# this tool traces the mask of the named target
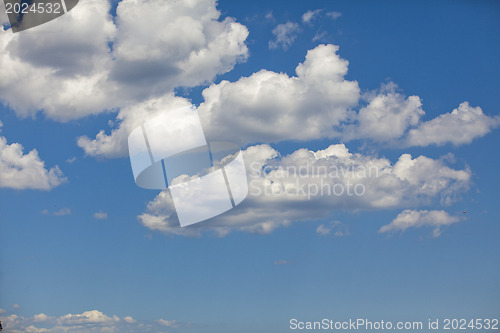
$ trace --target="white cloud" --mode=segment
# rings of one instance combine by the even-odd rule
[[[349,125],[345,127],[342,134],[343,138],[348,140],[366,138],[376,141],[393,141],[402,137],[409,127],[417,125],[421,116],[426,113],[421,109],[422,104],[419,96],[411,96],[407,98],[400,94],[395,92],[395,84],[390,84],[383,87],[380,92],[370,96],[368,105],[360,109],[356,117],[357,121],[357,125]]]
[[[93,217],[96,219],[101,220],[106,219],[108,218],[108,214],[105,212],[100,211],[95,213],[94,212]]]
[[[286,50],[292,45],[295,40],[300,29],[298,23],[292,22],[289,21],[283,24],[279,24],[273,29],[272,34],[274,35],[274,39],[269,42],[269,49],[275,49],[280,47],[284,50]]]
[[[91,311],[86,311],[81,314],[69,314],[62,316],[58,318],[58,322],[62,324],[72,324],[93,323],[91,324],[100,323],[107,323],[111,322],[116,321],[116,318],[112,318],[108,316],[97,310],[93,310]]]
[[[248,34],[246,27],[229,18],[219,21],[220,13],[216,8],[216,2],[211,0],[167,2],[160,0],[152,1],[141,0],[133,2],[120,2],[117,11],[117,20],[118,28],[114,54],[117,58],[116,65],[111,74],[116,80],[123,82],[125,87],[131,86],[129,92],[143,99],[145,95],[151,95],[150,89],[160,94],[172,91],[175,86],[195,86],[212,79],[218,74],[231,70],[237,62],[245,59],[248,51],[244,42]],[[149,91],[142,89],[140,85],[145,85]]]
[[[160,319],[156,321],[161,325],[166,327],[170,327],[174,328],[179,326],[175,320],[169,321],[170,320]]]
[[[0,79],[0,97],[21,116],[27,116],[42,110],[49,117],[62,120],[81,117],[89,114],[101,112],[113,106],[113,85],[107,83],[108,70],[111,60],[108,44],[114,37],[116,30],[109,13],[109,4],[105,1],[89,0],[81,2],[72,10],[58,19],[28,30],[15,34],[9,31],[0,33],[0,65],[2,72]]]
[[[53,212],[51,212],[47,209],[43,209],[40,214],[47,215],[62,216],[71,215],[71,211],[69,208],[65,207]]]
[[[49,190],[65,182],[66,179],[57,165],[49,169],[45,169],[45,162],[40,159],[38,153],[35,149],[24,155],[24,149],[22,145],[18,143],[13,143],[8,145],[5,137],[0,136],[0,188],[25,189],[30,189]]]
[[[29,116],[41,110],[49,117],[59,120],[73,119],[117,108],[172,91],[176,86],[195,86],[211,80],[217,75],[231,70],[237,62],[246,59],[248,50],[244,42],[248,34],[246,27],[229,18],[221,20],[215,2],[211,0],[165,2],[160,0],[148,1],[144,0],[119,2],[117,10],[116,25],[109,14],[110,2],[98,0],[82,1],[67,14],[58,19],[18,34],[8,32],[0,34],[0,66],[3,70],[0,79],[0,97],[21,116]]]
[[[325,31],[318,31],[314,36],[312,39],[313,42],[317,42],[319,41],[326,40],[328,37],[328,33]]]
[[[335,210],[365,210],[388,209],[424,205],[439,200],[444,204],[451,202],[458,195],[469,187],[471,175],[469,170],[454,170],[447,166],[445,159],[434,160],[423,156],[413,158],[405,153],[392,165],[388,159],[373,157],[350,153],[342,143],[317,151],[301,149],[280,158],[277,151],[267,145],[252,146],[243,151],[249,179],[249,195],[243,203],[224,214],[205,222],[184,228],[180,228],[173,203],[168,190],[162,192],[148,204],[146,212],[139,216],[139,221],[150,230],[185,236],[199,236],[204,232],[212,232],[221,237],[235,230],[254,233],[269,233],[278,227],[287,226],[294,221],[313,221],[326,218]],[[338,230],[347,235],[348,230],[342,227]]]
[[[23,332],[26,333],[43,333],[50,332],[50,330],[45,328],[40,328],[33,326],[35,325],[31,325],[27,327],[26,327]]]
[[[322,138],[332,138],[339,134],[333,129],[348,118],[350,109],[358,103],[359,97],[358,82],[345,80],[349,63],[337,54],[338,47],[333,45],[321,45],[307,52],[305,61],[296,67],[297,76],[290,77],[285,74],[262,70],[248,77],[243,77],[233,83],[226,81],[211,86],[203,91],[204,101],[198,109],[208,138],[238,140],[241,145],[259,142],[276,142],[286,140],[308,140]]]
[[[297,66],[297,76],[293,77],[273,72],[262,70],[249,77],[243,77],[233,83],[226,81],[212,85],[203,91],[204,102],[197,108],[207,136],[210,140],[232,140],[244,145],[257,142],[276,142],[290,139],[305,140],[336,136],[332,128],[347,118],[351,107],[357,104],[359,97],[359,88],[357,82],[344,80],[344,76],[347,72],[348,62],[336,54],[338,47],[331,45],[321,45],[307,53],[306,60]],[[78,139],[78,145],[83,148],[86,154],[94,156],[114,157],[127,155],[127,138],[129,133],[147,119],[172,109],[192,105],[186,99],[167,94],[160,98],[156,98],[122,109],[117,116],[119,127],[112,129],[110,135],[101,130],[94,140],[84,136]]]
[[[12,308],[18,310],[22,307],[18,304],[12,304]]]
[[[350,234],[348,226],[341,223],[342,222],[336,221],[332,221],[332,222],[325,224],[320,224],[316,230],[317,233],[323,236],[326,236],[332,234],[332,231],[335,237],[339,237],[346,236]]]
[[[465,139],[459,137],[456,128],[463,127],[466,134],[463,138],[473,138],[484,134],[496,126],[499,119],[486,116],[477,108],[467,112],[476,116],[440,116],[428,122],[420,122],[424,114],[419,96],[406,96],[396,91],[397,87],[394,83],[384,84],[381,89],[363,94],[366,105],[361,105],[360,89],[357,82],[344,79],[348,69],[348,61],[337,55],[338,47],[333,45],[320,45],[307,52],[305,61],[297,66],[295,76],[263,70],[233,82],[225,81],[210,86],[202,92],[204,100],[197,108],[208,140],[235,141],[244,147],[249,144],[278,142],[288,140],[340,139],[344,141],[364,139],[395,146],[424,144],[422,140],[436,143],[448,141],[465,144]],[[117,116],[117,127],[112,127],[111,134],[101,130],[94,139],[84,137],[78,138],[78,145],[83,148],[86,154],[93,156],[112,157],[127,156],[127,137],[132,130],[150,118],[172,109],[192,105],[188,100],[169,93],[157,98],[153,98],[121,109]],[[433,123],[439,123],[438,134],[428,135],[429,128],[438,128]],[[464,109],[465,102],[459,109]]]
[[[442,210],[411,210],[407,209],[400,213],[391,223],[380,228],[379,232],[381,233],[399,231],[403,232],[410,228],[433,227],[433,237],[438,237],[441,233],[441,228],[459,222],[460,218],[456,216],[452,216]]]
[[[54,212],[53,215],[58,216],[62,216],[71,215],[71,210],[69,208],[65,207],[59,210]]]
[[[302,21],[307,24],[311,23],[320,13],[321,11],[321,9],[316,9],[318,10],[309,10],[302,15]]]
[[[161,319],[155,322],[142,322],[137,320],[130,316],[126,316],[121,319],[115,315],[108,316],[97,309],[90,311],[85,311],[80,314],[69,314],[56,317],[52,317],[42,313],[29,317],[25,317],[16,315],[12,315],[2,318],[4,328],[10,332],[27,333],[65,333],[69,332],[74,333],[81,333],[94,332],[98,333],[121,332],[125,333],[144,332],[150,332],[152,333],[163,332],[165,327],[169,327],[174,328],[183,326],[175,321],[169,321]],[[45,326],[43,328],[37,327],[39,325]]]
[[[41,313],[36,315],[33,318],[34,321],[37,322],[43,322],[47,321],[51,319],[52,318],[43,313]]]
[[[327,12],[326,15],[331,18],[335,20],[336,19],[337,19],[342,16],[342,13],[335,11],[330,11],[332,12]]]
[[[433,144],[440,145],[447,143],[458,145],[471,143],[474,139],[484,136],[500,125],[500,116],[491,117],[484,114],[480,107],[471,107],[468,102],[464,102],[456,109],[449,113],[442,114],[435,118],[429,121],[421,123],[417,128],[410,130],[408,137],[406,142],[408,146],[425,146]]]
[[[167,94],[160,98],[151,99],[135,105],[121,109],[117,117],[119,121],[119,127],[113,129],[109,135],[102,130],[97,135],[95,139],[91,139],[87,137],[80,137],[77,142],[80,147],[84,150],[87,155],[109,157],[114,157],[127,156],[128,152],[127,143],[128,136],[131,131],[144,123],[147,119],[152,118],[171,109],[175,109],[192,105],[189,101],[180,97],[176,97],[172,94]]]
[[[129,316],[124,317],[123,319],[126,323],[133,324],[137,322],[138,321],[133,318],[134,317]]]

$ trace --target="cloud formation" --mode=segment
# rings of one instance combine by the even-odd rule
[[[287,23],[279,24],[273,29],[272,34],[274,35],[274,39],[269,42],[269,49],[275,49],[280,47],[284,50],[286,50],[292,45],[295,40],[300,29],[298,23],[288,21]]]
[[[303,141],[322,139],[331,139],[344,141],[365,140],[390,146],[416,146],[451,143],[456,145],[468,143],[487,134],[500,123],[500,117],[487,116],[479,107],[472,108],[466,101],[457,109],[427,121],[422,120],[425,115],[420,97],[403,95],[393,83],[384,84],[380,89],[361,94],[357,81],[345,80],[349,62],[338,55],[339,47],[334,45],[320,45],[308,51],[304,62],[297,66],[295,76],[265,70],[261,70],[247,77],[242,77],[234,82],[224,80],[203,90],[203,102],[197,107],[208,140],[232,140],[243,146],[258,143],[270,143],[290,140]],[[116,127],[109,134],[102,130],[93,138],[79,137],[78,144],[88,155],[107,157],[127,156],[127,134],[148,119],[172,109],[191,105],[190,101],[170,93],[121,109],[118,114]]]
[[[410,130],[406,142],[406,146],[427,146],[432,144],[439,145],[450,143],[456,146],[470,143],[476,138],[484,136],[500,125],[500,115],[492,117],[485,115],[480,107],[471,107],[468,102],[462,102],[459,107],[448,113],[442,114],[432,120],[422,123],[416,128]]]
[[[192,87],[211,80],[217,75],[231,70],[237,62],[246,59],[248,50],[244,43],[248,33],[246,27],[229,18],[221,19],[214,0],[207,0],[166,2],[159,0],[122,1],[118,4],[116,20],[109,14],[110,6],[108,1],[88,0],[82,2],[67,14],[57,19],[19,34],[14,34],[9,31],[0,33],[0,66],[3,70],[0,79],[0,98],[20,116],[32,115],[40,111],[50,118],[63,121],[111,110],[170,92],[177,86]]]
[[[14,333],[65,333],[70,332],[81,333],[94,332],[98,333],[121,332],[125,333],[144,332],[163,332],[165,327],[173,328],[183,326],[173,320],[160,319],[154,322],[142,322],[130,316],[126,316],[122,318],[115,315],[107,315],[98,310],[91,310],[78,314],[68,314],[57,317],[49,316],[43,313],[28,317],[12,314],[2,319],[4,329]]]
[[[411,210],[407,209],[400,213],[391,223],[380,228],[379,233],[397,232],[398,231],[403,232],[410,228],[415,228],[430,227],[434,228],[432,233],[433,237],[440,237],[442,230],[442,228],[458,222],[461,220],[459,217],[450,215],[446,212],[442,210]]]
[[[333,221],[328,223],[319,225],[316,230],[317,233],[322,236],[326,236],[331,234],[336,237],[341,237],[346,236],[350,234],[348,226],[338,221]]]
[[[38,151],[34,149],[28,153],[24,155],[24,147],[18,143],[7,144],[7,139],[0,135],[0,188],[8,188],[20,190],[26,189],[49,190],[67,181],[62,172],[57,165],[49,169],[45,168],[45,162],[39,158]]]
[[[108,218],[108,214],[106,212],[100,211],[95,213],[94,212],[93,217],[96,219],[101,220],[106,219]]]
[[[307,24],[311,23],[321,12],[323,10],[319,9],[316,9],[318,10],[309,10],[302,15],[302,21]]]
[[[255,233],[269,233],[279,227],[287,226],[294,221],[317,221],[331,216],[337,210],[372,210],[414,207],[428,204],[437,200],[445,204],[453,201],[461,193],[469,188],[471,173],[468,169],[458,170],[450,168],[444,159],[433,159],[423,156],[414,158],[408,154],[402,154],[394,165],[387,159],[350,153],[344,144],[336,144],[322,150],[315,151],[300,149],[288,155],[282,156],[268,145],[251,146],[243,152],[249,179],[249,195],[245,201],[237,207],[213,219],[184,228],[179,226],[173,202],[168,190],[163,191],[147,205],[147,210],[139,216],[139,222],[149,229],[169,234],[188,236],[199,236],[206,232],[224,236],[233,231],[241,231]],[[325,234],[327,229],[334,230],[335,225],[325,225],[321,231]],[[342,233],[346,234],[347,230],[339,229]]]

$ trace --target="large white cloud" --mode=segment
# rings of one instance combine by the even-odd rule
[[[143,102],[121,109],[117,116],[117,127],[112,129],[111,133],[107,135],[103,129],[97,134],[95,139],[91,139],[85,136],[79,138],[77,142],[80,147],[84,150],[87,155],[107,157],[116,157],[127,156],[128,152],[127,143],[128,136],[131,131],[142,124],[148,119],[152,118],[166,111],[192,105],[189,101],[180,97],[176,97],[172,94],[168,94],[158,98],[149,99]]]
[[[23,32],[14,34],[10,31],[0,31],[0,67],[2,71],[0,78],[0,98],[19,114],[25,116],[32,114],[41,110],[50,117],[58,119],[68,119],[81,117],[93,113],[97,113],[114,106],[113,97],[114,86],[106,83],[111,60],[108,44],[115,36],[115,27],[108,13],[109,5],[106,1],[96,0],[81,1],[72,11],[55,20]]]
[[[368,94],[369,103],[365,106],[361,108],[355,118],[357,122],[355,125],[346,125],[343,130],[342,136],[345,140],[360,139],[369,139],[379,142],[393,142],[403,137],[408,129],[418,124],[421,116],[426,113],[421,109],[422,104],[419,96],[412,96],[406,97],[400,93],[394,92],[396,88],[394,84],[388,84],[376,93]]]
[[[81,314],[67,314],[62,316],[57,319],[57,322],[62,325],[88,324],[107,324],[121,320],[116,316],[110,317],[101,312],[97,310],[93,310],[91,311],[86,311]]]
[[[248,34],[246,27],[229,18],[219,20],[220,13],[214,0],[164,2],[160,0],[120,1],[117,10],[116,25],[109,13],[110,3],[104,0],[88,0],[81,2],[66,15],[40,26],[15,34],[10,31],[0,31],[0,66],[2,73],[0,80],[0,98],[20,115],[30,115],[42,110],[47,116],[59,120],[74,119],[116,108],[154,96],[161,96],[179,86],[196,86],[232,69],[235,63],[246,58],[247,48],[244,42]]]
[[[400,231],[402,232],[410,228],[433,227],[432,236],[437,237],[442,233],[442,228],[458,222],[461,220],[459,217],[450,215],[446,212],[442,210],[411,210],[409,209],[402,212],[390,223],[380,228],[379,232],[383,233]]]
[[[243,77],[233,83],[226,81],[211,86],[203,91],[204,101],[198,109],[208,136],[219,139],[224,137],[245,144],[259,142],[267,143],[288,140],[307,140],[321,138],[331,138],[339,135],[333,128],[347,119],[351,108],[357,104],[359,99],[359,88],[356,81],[349,81],[344,78],[348,69],[348,62],[337,55],[338,47],[333,45],[321,45],[307,52],[305,61],[296,67],[297,76],[290,77],[285,74],[262,70],[248,77]]]
[[[335,210],[368,210],[414,207],[428,204],[437,200],[444,204],[453,200],[459,194],[469,188],[471,173],[468,169],[456,170],[449,167],[444,159],[431,159],[424,156],[413,158],[407,154],[402,155],[394,165],[387,159],[350,153],[343,144],[331,145],[326,150],[312,151],[305,149],[298,150],[289,155],[279,157],[279,153],[268,145],[252,146],[243,151],[249,177],[249,195],[243,204],[220,216],[189,227],[180,228],[175,212],[175,208],[168,190],[162,192],[148,204],[146,212],[139,216],[140,222],[149,229],[171,234],[190,236],[197,236],[206,231],[222,236],[234,230],[262,233],[269,233],[278,227],[288,225],[294,221],[319,220],[327,217]]]
[[[208,138],[212,140],[235,141],[243,145],[258,142],[274,142],[286,140],[308,140],[339,135],[332,129],[348,118],[350,108],[358,103],[359,89],[357,82],[343,79],[347,72],[348,62],[336,54],[338,47],[331,45],[321,45],[307,53],[306,60],[296,67],[297,76],[291,78],[287,75],[264,70],[258,72],[249,77],[244,77],[233,83],[226,81],[212,85],[203,91],[204,101],[199,107],[198,111]],[[119,127],[113,130],[109,136],[103,130],[93,140],[85,137],[79,139],[78,144],[90,155],[114,157],[127,155],[126,139],[130,131],[150,117],[173,108],[190,104],[186,99],[167,94],[159,98],[153,98],[120,111],[118,115]]]
[[[332,45],[320,45],[307,52],[305,61],[296,67],[296,77],[263,69],[247,77],[242,77],[234,82],[224,80],[203,90],[204,101],[197,108],[208,139],[213,140],[235,141],[244,146],[257,143],[267,143],[294,140],[304,141],[327,138],[346,141],[365,140],[395,146],[408,146],[450,143],[457,144],[469,143],[475,138],[483,136],[500,123],[500,117],[491,117],[484,114],[480,108],[472,108],[465,102],[456,110],[425,122],[421,120],[425,114],[419,96],[404,96],[393,83],[385,84],[381,89],[361,94],[357,82],[344,79],[348,69],[348,62],[337,54],[339,47]],[[189,101],[169,93],[160,97],[156,97],[123,109],[119,112],[117,126],[108,134],[102,129],[94,139],[84,137],[79,139],[79,144],[88,155],[114,157],[127,155],[126,138],[129,132],[150,117],[182,105],[190,105]]]
[[[24,149],[22,145],[18,143],[7,144],[7,139],[0,135],[0,188],[25,189],[30,189],[49,190],[57,186],[66,181],[66,179],[57,165],[47,170],[44,161],[40,159],[38,153],[35,149],[24,155]],[[0,130],[2,125],[0,121]]]
[[[471,143],[474,139],[484,136],[500,125],[500,116],[491,117],[484,114],[480,107],[471,107],[468,102],[464,102],[456,109],[449,113],[442,114],[432,120],[422,123],[417,128],[410,130],[406,142],[407,146],[425,146],[433,144],[440,145],[447,143],[458,145]]]
[[[194,86],[213,79],[216,75],[231,70],[238,61],[244,60],[247,56],[247,48],[244,42],[248,34],[247,28],[230,18],[219,21],[220,13],[216,8],[216,2],[212,0],[182,1],[168,2],[160,0],[150,1],[141,0],[137,1],[121,1],[117,9],[117,36],[114,46],[115,65],[111,74],[112,78],[122,83],[126,92],[140,98],[172,91],[177,86]]]

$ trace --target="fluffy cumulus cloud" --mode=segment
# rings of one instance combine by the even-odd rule
[[[420,96],[406,96],[398,91],[398,87],[393,83],[384,84],[380,89],[361,94],[357,81],[345,80],[349,62],[338,55],[339,47],[334,45],[320,45],[307,52],[305,61],[297,66],[295,76],[263,70],[233,82],[225,81],[210,86],[203,91],[204,102],[198,108],[208,136],[237,140],[243,145],[263,142],[266,143],[293,140],[305,141],[315,139],[333,138],[344,141],[363,140],[397,146],[419,146],[450,143],[457,145],[469,143],[474,139],[485,135],[500,124],[500,116],[492,117],[483,113],[480,107],[472,107],[466,102],[462,103],[458,109],[427,121],[421,120],[425,115]]]
[[[22,116],[31,116],[40,111],[50,118],[64,121],[112,110],[117,112],[117,118],[108,130],[97,131],[96,135],[79,137],[77,142],[87,155],[99,157],[123,157],[127,155],[127,139],[130,132],[148,119],[180,107],[196,108],[209,140],[233,141],[247,148],[244,153],[249,173],[250,196],[241,206],[211,221],[183,229],[179,228],[172,200],[168,191],[161,192],[138,218],[147,228],[168,233],[197,236],[207,229],[221,236],[235,230],[266,233],[297,220],[316,220],[329,217],[335,209],[380,209],[411,208],[437,199],[446,205],[470,185],[470,170],[449,168],[446,160],[403,154],[393,163],[384,158],[353,154],[343,145],[333,145],[323,150],[300,149],[283,157],[267,144],[291,140],[306,142],[310,140],[329,139],[335,142],[357,140],[390,146],[461,145],[485,135],[500,124],[500,117],[487,116],[481,109],[464,102],[457,109],[426,121],[421,99],[417,96],[404,96],[393,83],[362,94],[356,81],[346,79],[349,62],[338,55],[339,47],[334,45],[320,45],[308,51],[303,62],[298,64],[293,76],[264,69],[231,82],[224,80],[203,90],[203,101],[197,108],[188,100],[172,93],[176,87],[191,87],[211,82],[217,75],[228,71],[249,55],[245,43],[248,29],[231,18],[222,18],[214,0],[186,0],[167,3],[161,0],[119,1],[114,19],[109,13],[110,3],[104,0],[86,0],[61,18],[19,34],[4,31],[0,32],[0,100]],[[7,144],[6,138],[0,137],[0,187],[51,189],[66,180],[57,166],[47,169],[35,150],[25,154],[20,144]],[[289,48],[300,30],[298,23],[288,22],[274,27],[270,48]],[[330,174],[310,174],[319,168],[377,170],[376,176],[352,173]],[[320,226],[318,234],[335,234],[339,226],[326,223]],[[303,23],[312,22],[320,11],[308,11],[303,16]],[[365,189],[363,195],[348,195],[349,186]],[[303,167],[304,176],[289,170]],[[335,20],[340,13],[324,13]]]
[[[262,70],[249,77],[243,77],[233,83],[226,81],[211,86],[203,91],[204,101],[198,109],[208,136],[219,138],[225,137],[237,140],[242,144],[261,142],[274,142],[286,140],[307,140],[321,138],[331,138],[336,136],[335,127],[348,118],[350,108],[354,107],[358,102],[360,92],[357,81],[349,81],[344,78],[348,69],[348,61],[337,55],[338,47],[333,45],[321,45],[307,52],[305,61],[296,67],[296,76],[291,77],[285,74]]]
[[[0,98],[22,116],[26,116],[42,110],[47,116],[58,119],[76,118],[90,114],[101,112],[105,109],[113,107],[113,84],[107,84],[108,70],[111,60],[108,44],[116,35],[116,28],[108,13],[109,5],[106,1],[96,0],[82,1],[81,3],[66,15],[47,23],[20,33],[14,34],[10,31],[0,31],[0,66],[2,73],[0,80]]]
[[[60,120],[72,119],[113,109],[171,91],[178,86],[196,86],[232,69],[235,63],[246,58],[247,48],[244,42],[248,34],[246,27],[229,18],[221,20],[214,0],[164,2],[160,0],[123,1],[118,4],[116,21],[109,15],[110,3],[102,0],[87,0],[79,3],[77,7],[62,17],[19,34],[14,34],[9,31],[0,33],[0,65],[2,72],[0,79],[0,98],[22,116],[33,114],[41,110],[49,117]]]
[[[337,45],[320,45],[308,51],[304,62],[297,66],[295,76],[265,70],[261,70],[247,77],[242,77],[234,82],[224,80],[203,90],[204,101],[197,108],[207,136],[210,140],[234,140],[244,146],[257,143],[267,143],[291,140],[303,141],[326,138],[346,141],[357,140],[366,140],[388,145],[407,146],[452,143],[457,144],[466,143],[487,133],[499,124],[499,117],[491,117],[483,113],[480,108],[474,108],[465,103],[451,113],[442,115],[428,121],[421,121],[425,114],[420,97],[403,95],[393,83],[383,85],[381,89],[361,95],[357,82],[344,79],[348,69],[348,61],[339,56]],[[130,132],[149,118],[179,107],[194,106],[186,99],[168,93],[124,108],[119,111],[114,127],[108,132],[101,130],[95,138],[81,137],[77,142],[88,155],[110,157],[127,156],[127,137]]]
[[[358,124],[345,126],[342,135],[345,140],[360,139],[371,139],[378,142],[388,142],[396,140],[404,136],[409,128],[418,124],[421,116],[425,114],[421,107],[422,105],[420,98],[417,96],[406,97],[394,91],[396,88],[394,84],[389,84],[382,87],[381,91],[368,97],[369,103],[360,109],[356,118]]]
[[[500,125],[500,116],[491,117],[484,114],[480,107],[472,107],[466,101],[450,113],[443,114],[429,121],[423,123],[417,128],[410,130],[408,137],[406,142],[408,146],[425,146],[433,144],[440,145],[447,143],[451,143],[455,145],[459,145],[471,143],[476,138],[481,137],[487,134],[493,129]]]
[[[85,136],[78,138],[78,145],[84,150],[86,154],[93,156],[112,157],[116,157],[127,156],[128,152],[127,143],[128,136],[131,131],[142,124],[148,119],[161,114],[166,111],[184,107],[191,106],[189,101],[180,97],[176,97],[172,94],[168,94],[158,98],[149,99],[143,102],[121,109],[117,116],[118,124],[116,128],[113,128],[110,134],[105,133],[103,129],[97,134],[95,139],[91,139]]]
[[[35,149],[25,154],[23,146],[18,143],[8,144],[6,137],[0,136],[0,188],[10,188],[19,190],[24,189],[28,189],[49,190],[65,182],[66,180],[58,166],[47,169],[44,161],[40,159],[38,153]]]
[[[77,314],[68,314],[57,317],[49,316],[43,313],[37,314],[31,317],[26,317],[14,314],[2,318],[3,327],[6,331],[16,333],[63,333],[72,332],[81,333],[94,332],[98,333],[121,332],[125,333],[144,332],[163,332],[165,327],[177,328],[185,325],[172,320],[160,319],[154,322],[142,322],[130,316],[126,316],[121,318],[115,315],[109,316],[98,310],[92,310]]]
[[[101,312],[97,310],[93,310],[91,311],[87,311],[80,314],[70,314],[64,315],[58,318],[57,321],[60,325],[76,325],[76,324],[80,325],[84,324],[97,325],[104,325],[121,320],[116,316],[110,317]]]
[[[299,23],[291,22],[290,21],[285,23],[277,25],[272,32],[274,39],[269,42],[269,49],[275,49],[280,47],[284,50],[286,50],[292,45],[296,38],[299,31],[301,30],[298,24]]]
[[[224,81],[212,85],[203,91],[204,101],[198,109],[207,137],[212,140],[232,140],[244,145],[256,142],[271,142],[291,139],[306,140],[334,136],[333,128],[348,117],[349,109],[358,103],[359,89],[357,82],[345,80],[344,76],[347,72],[348,62],[337,55],[338,47],[331,45],[321,45],[307,53],[306,60],[297,66],[297,76],[290,77],[285,74],[262,70],[249,77],[244,77],[235,82]],[[107,134],[103,131],[99,132],[94,140],[84,136],[77,141],[88,155],[109,157],[126,156],[128,134],[147,119],[172,109],[192,105],[187,99],[168,94],[159,98],[155,98],[121,109],[117,117],[119,126]]]
[[[400,213],[391,223],[380,228],[379,232],[382,233],[402,231],[402,232],[410,228],[430,227],[434,229],[432,233],[433,237],[439,237],[442,231],[442,228],[458,222],[461,220],[459,217],[450,215],[446,212],[442,210],[411,210],[407,209]]]
[[[457,170],[448,166],[446,158],[436,160],[421,156],[415,158],[405,153],[393,164],[387,159],[350,153],[344,144],[337,144],[322,150],[315,151],[301,149],[282,157],[278,152],[268,145],[251,146],[243,152],[249,179],[249,196],[241,205],[213,219],[180,229],[173,202],[168,190],[162,192],[148,204],[146,212],[139,216],[140,222],[147,228],[169,234],[189,236],[198,236],[207,231],[222,237],[234,230],[256,233],[269,233],[280,226],[287,226],[294,221],[314,221],[327,218],[336,210],[367,210],[403,208],[428,204],[437,200],[444,204],[452,201],[463,191],[467,190],[470,184],[471,172],[467,169]],[[344,236],[349,231],[341,225],[329,224],[323,226],[318,232],[324,234],[340,231]]]

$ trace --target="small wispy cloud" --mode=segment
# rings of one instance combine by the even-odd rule
[[[101,220],[106,219],[108,218],[108,214],[106,212],[100,211],[95,213],[94,212],[93,217],[96,219]]]
[[[285,260],[278,260],[274,262],[274,265],[284,265],[293,264],[294,262],[295,261]]]
[[[302,21],[307,24],[309,24],[320,14],[322,10],[320,9],[316,9],[318,10],[310,10],[306,12],[302,15]]]
[[[69,208],[65,207],[53,213],[53,215],[58,216],[62,216],[69,215],[71,214],[71,210]]]
[[[326,236],[332,234],[336,237],[340,237],[347,236],[350,234],[348,226],[344,224],[339,221],[333,221],[327,224],[321,224],[316,230],[317,233],[323,236]]]
[[[69,208],[65,207],[62,208],[54,212],[51,212],[47,209],[45,209],[41,211],[41,214],[46,215],[62,216],[69,215],[71,214],[71,210]]]
[[[324,40],[328,37],[328,35],[326,31],[318,31],[313,38],[312,41],[315,42],[319,41]]]
[[[292,45],[295,40],[300,29],[298,23],[293,22],[289,22],[282,24],[277,25],[273,30],[272,33],[276,38],[269,42],[269,49],[275,49],[280,47],[284,50],[286,50]]]
[[[20,305],[16,303],[17,304],[12,304],[11,308],[12,306],[12,308],[17,310],[21,308],[21,306]]]
[[[331,11],[333,12],[327,12],[326,15],[327,16],[335,20],[336,19],[337,19],[343,15],[341,13],[336,11]]]
[[[71,164],[76,161],[77,158],[75,157],[73,157],[66,160],[66,162],[70,164]]]

